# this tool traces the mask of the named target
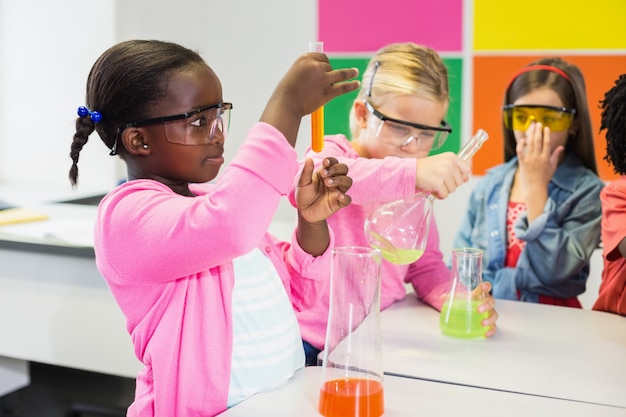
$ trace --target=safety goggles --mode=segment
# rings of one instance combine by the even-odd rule
[[[232,103],[224,102],[206,106],[188,112],[175,115],[152,118],[128,123],[118,128],[117,132],[118,136],[124,129],[132,127],[138,127],[159,124],[163,124],[165,132],[166,140],[172,143],[188,145],[199,145],[212,143],[217,135],[221,134],[225,140],[229,128]],[[116,151],[115,146],[111,154],[114,155]]]
[[[531,122],[540,122],[544,126],[549,128],[554,132],[566,130],[570,128],[573,122],[576,111],[577,110],[563,107],[559,107],[535,105],[504,105],[503,110],[504,124],[506,128],[519,131],[523,131],[527,130]]]
[[[374,108],[368,101],[364,101],[367,109],[376,118],[373,122],[372,125],[375,130],[376,137],[387,143],[400,147],[407,147],[413,144],[418,150],[437,150],[442,146],[448,135],[452,130],[450,126],[445,120],[441,122],[440,127],[433,127],[391,118],[383,114]]]

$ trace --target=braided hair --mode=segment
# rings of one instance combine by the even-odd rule
[[[613,166],[614,172],[621,175],[626,175],[626,74],[622,74],[616,81],[614,86],[605,93],[604,99],[600,101],[600,107],[602,110],[600,131],[606,130],[606,154],[603,159]]]
[[[87,79],[85,116],[77,117],[76,129],[71,146],[70,157],[73,162],[69,172],[69,178],[72,185],[76,186],[78,178],[78,161],[80,152],[87,141],[90,134],[96,131],[108,149],[116,149],[116,153],[124,160],[127,153],[123,145],[115,143],[119,140],[118,129],[122,126],[133,121],[147,118],[154,107],[167,96],[168,81],[174,72],[204,62],[199,54],[178,44],[154,40],[129,40],[115,45],[104,52],[94,64]],[[93,118],[92,113],[97,113],[99,117]]]

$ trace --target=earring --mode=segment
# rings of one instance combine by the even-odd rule
[[[148,145],[144,143],[143,146],[144,149],[148,149]]]

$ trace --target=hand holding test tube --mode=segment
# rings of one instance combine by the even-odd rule
[[[311,115],[311,147],[314,152],[321,152],[324,145],[324,108],[323,106],[315,110]],[[318,52],[323,53],[323,42],[316,41],[318,42],[309,42],[309,52]]]

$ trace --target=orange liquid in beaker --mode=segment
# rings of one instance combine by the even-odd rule
[[[327,381],[323,384],[320,391],[319,408],[319,413],[326,417],[380,417],[384,411],[383,386],[381,382],[369,379],[347,378]]]

